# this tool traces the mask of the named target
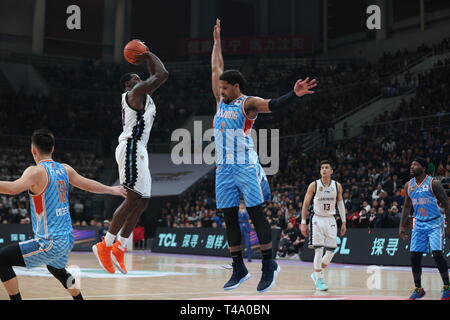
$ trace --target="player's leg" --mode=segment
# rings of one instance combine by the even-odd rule
[[[427,232],[419,229],[414,228],[412,231],[410,248],[411,256],[411,260],[412,272],[415,285],[415,288],[409,299],[414,300],[422,298],[426,293],[422,286],[421,282],[422,268],[422,260],[423,254],[428,252],[428,239]]]
[[[433,228],[429,235],[429,240],[432,254],[437,266],[443,282],[442,300],[450,300],[450,289],[449,280],[448,265],[443,253],[443,247],[445,231],[442,226],[438,228]]]
[[[69,237],[69,239],[61,240],[54,240],[52,250],[47,253],[49,258],[48,262],[46,264],[47,270],[59,281],[72,297],[75,300],[83,300],[83,298],[80,289],[80,284],[76,280],[74,276],[65,269],[68,263],[70,253],[73,247],[74,241],[73,237]]]
[[[111,257],[111,253],[114,240],[125,222],[129,214],[134,211],[138,203],[139,195],[133,191],[128,189],[126,199],[122,203],[116,210],[114,214],[108,231],[104,239],[100,242],[94,245],[92,249],[99,262],[100,266],[106,271],[110,273],[115,273],[113,262]]]
[[[116,242],[113,245],[111,253],[111,257],[113,262],[115,266],[121,273],[126,274],[127,270],[125,263],[125,253],[128,247],[129,239],[130,236],[139,221],[142,214],[147,208],[149,203],[149,198],[142,198],[137,200],[137,205],[133,212],[129,214],[119,235]]]
[[[152,181],[149,166],[147,149],[138,144],[137,148],[136,163],[136,175],[132,182],[133,191],[139,196],[134,200],[136,205],[132,211],[128,213],[126,219],[122,225],[121,230],[116,242],[113,246],[111,253],[111,259],[118,270],[126,275],[127,271],[124,261],[125,254],[128,244],[128,239],[136,226],[142,214],[147,208],[149,204],[151,193],[151,183]]]
[[[19,244],[15,243],[0,249],[0,278],[11,300],[21,300],[21,296],[20,294],[18,280],[12,266],[20,266],[25,267],[25,263],[23,258]]]
[[[267,179],[263,170],[259,164],[252,165],[234,166],[234,176],[238,186],[243,195],[248,212],[256,231],[260,245],[262,257],[262,276],[257,288],[258,292],[265,292],[269,290],[274,286],[277,277],[280,271],[280,267],[273,257],[272,236],[272,231],[263,211],[262,204],[266,201],[270,201],[270,190]]]
[[[50,273],[61,283],[66,290],[67,290],[74,300],[83,300],[83,298],[80,289],[77,288],[76,281],[74,277],[63,267],[64,268],[57,268],[47,264],[47,268]]]
[[[244,234],[245,242],[247,250],[247,258],[248,262],[251,262],[252,260],[252,251],[250,237],[250,232],[243,230]]]
[[[224,290],[229,290],[237,288],[242,283],[250,278],[250,274],[245,266],[242,255],[241,240],[241,235],[238,217],[238,212],[240,201],[240,196],[239,191],[235,184],[230,165],[219,165],[216,170],[216,184],[215,188],[216,194],[216,202],[217,208],[223,211],[226,228],[226,233],[230,254],[232,258],[233,273],[230,279],[224,286]]]
[[[315,251],[314,259],[313,263],[314,267],[314,272],[310,276],[314,283],[315,287],[319,290],[324,291],[328,290],[328,288],[324,281],[324,277],[323,272],[322,263],[324,256],[324,249],[327,245],[326,239],[327,235],[326,229],[325,227],[328,222],[326,217],[322,217],[317,215],[313,215],[310,221],[310,234],[311,244]]]

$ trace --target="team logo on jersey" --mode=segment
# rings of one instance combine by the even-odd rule
[[[415,187],[413,185],[411,188],[412,193],[415,189]]]
[[[429,186],[428,185],[424,185],[422,188],[423,191],[429,191]]]
[[[319,190],[320,191],[322,192],[323,191],[323,187],[320,187]]]

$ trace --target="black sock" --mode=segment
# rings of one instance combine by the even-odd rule
[[[263,250],[261,251],[263,260],[272,260],[272,249],[267,249],[269,250]]]
[[[84,300],[82,296],[81,292],[76,296],[72,296],[73,298],[73,300]]]
[[[234,263],[243,263],[242,251],[234,251],[236,252],[231,252],[231,256],[233,260]]]
[[[8,296],[10,297],[10,300],[22,300],[21,295],[22,294],[18,293],[16,295],[12,295]]]

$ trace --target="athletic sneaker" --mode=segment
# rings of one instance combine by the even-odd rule
[[[424,289],[422,288],[415,288],[415,289],[412,294],[409,298],[409,300],[415,300],[420,299],[425,296],[426,293]]]
[[[450,300],[450,286],[448,285],[444,285],[443,289],[442,294],[441,300]]]
[[[120,249],[121,245],[120,241],[116,241],[113,245],[112,247],[111,254],[111,259],[114,264],[114,265],[121,273],[126,274],[127,272],[126,265],[125,267],[124,260],[124,256],[127,249],[128,248]]]
[[[261,293],[269,291],[274,285],[281,269],[280,267],[275,260],[263,260],[262,263],[262,274],[261,279],[257,287],[257,291]]]
[[[317,278],[315,273],[313,273],[312,272],[311,277],[315,285],[316,289],[320,290],[321,291],[327,291],[328,289],[328,287],[324,281],[324,279],[322,278]]]
[[[115,271],[111,258],[111,254],[112,246],[107,247],[104,238],[103,241],[98,243],[92,247],[92,249],[99,262],[100,266],[106,271],[110,273],[115,273]]]
[[[233,271],[232,275],[230,279],[224,286],[224,290],[231,290],[237,288],[242,283],[249,279],[251,276],[248,272],[248,271],[244,263],[238,263],[232,262]]]

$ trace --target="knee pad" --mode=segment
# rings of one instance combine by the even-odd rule
[[[226,225],[226,230],[228,243],[229,247],[236,246],[240,246],[241,244],[241,235],[238,218],[238,207],[233,207],[231,208],[226,208],[221,210],[224,212],[224,218]]]
[[[11,265],[0,265],[0,279],[3,283],[4,282],[8,281],[16,277],[16,275]]]
[[[323,255],[323,247],[317,247],[316,249],[315,247],[314,263],[313,261],[314,269],[317,270],[321,270],[322,268],[321,264]]]
[[[321,263],[325,265],[329,265],[331,261],[334,256],[334,250],[332,250],[326,249],[325,255],[323,257]]]
[[[58,279],[63,286],[67,289],[71,289],[75,284],[75,279],[71,274],[67,272],[65,268],[61,269],[58,269],[51,266],[47,266],[48,271],[57,279]]]
[[[272,240],[271,228],[262,210],[262,206],[260,205],[253,207],[247,207],[247,210],[252,221],[255,227],[255,230],[257,234],[259,242],[262,245],[270,243]]]

